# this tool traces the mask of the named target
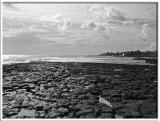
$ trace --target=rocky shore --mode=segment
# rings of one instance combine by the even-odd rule
[[[32,62],[30,63],[13,64],[7,65],[3,65],[3,118],[15,119],[16,118],[43,118],[47,119],[56,118],[157,118],[158,101],[157,100],[157,85],[157,65],[122,65],[118,64],[86,63],[58,63],[44,62]],[[107,105],[101,102],[100,99],[101,98],[110,102],[112,106]]]

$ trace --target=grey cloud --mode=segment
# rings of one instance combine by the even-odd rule
[[[148,47],[146,47],[147,52],[148,51],[153,51],[157,50],[157,46],[156,42],[151,43]]]
[[[137,26],[145,24],[150,24],[150,27],[152,24],[152,28],[154,26],[154,22],[151,20],[147,20],[136,18],[130,18],[127,16],[126,15],[124,12],[118,9],[113,7],[107,8],[106,8],[103,6],[97,5],[92,6],[89,10],[89,11],[93,16],[94,19],[101,21],[106,22],[113,25],[126,25],[128,26],[133,25],[137,25]]]
[[[83,24],[81,26],[82,29],[90,29],[96,32],[99,32],[102,36],[106,38],[110,38],[110,37],[112,33],[112,27],[107,24],[108,23],[103,23],[97,22],[93,19],[89,20],[85,20]]]
[[[106,15],[107,19],[116,20],[121,21],[125,21],[126,19],[126,18],[125,14],[121,11],[115,8],[111,7],[107,10],[106,11]]]
[[[97,26],[97,24],[95,20],[93,19],[89,20],[85,20],[82,24],[81,26],[82,30],[84,28],[96,28]]]
[[[149,33],[149,24],[144,24],[142,27],[141,31],[140,32],[137,36],[137,40],[138,39],[145,41],[148,39]]]
[[[63,32],[64,31],[70,27],[71,25],[71,19],[69,18],[64,18],[61,14],[57,14],[53,16],[43,16],[40,18],[40,22],[44,25],[42,26],[48,27],[53,26],[57,28],[58,30]]]
[[[27,33],[45,33],[49,30],[40,27],[36,25],[30,25],[26,26],[28,25],[15,26],[11,24],[9,24],[3,27],[3,37],[8,38],[17,36],[18,34]]]
[[[4,5],[4,6],[13,10],[20,10],[13,5],[14,4],[7,2],[9,3],[6,2],[2,4]]]
[[[99,17],[100,19],[104,19],[106,21],[125,21],[126,19],[126,17],[124,13],[120,10],[116,8],[111,7],[109,8],[105,8],[101,6],[94,6],[90,8],[89,12],[93,14],[94,17]]]

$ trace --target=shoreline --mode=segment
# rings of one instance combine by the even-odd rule
[[[3,64],[2,62],[2,67],[4,65],[8,65],[21,64],[28,64],[41,63],[78,63],[91,64],[100,64],[113,65],[132,65],[135,66],[133,65],[138,66],[136,65],[143,66],[157,66],[157,64],[152,64],[148,63],[142,64],[130,64],[126,63],[128,64],[118,63],[112,63],[98,62],[60,62],[56,61],[58,62],[44,61],[31,61],[29,62],[23,62],[11,63],[7,63]]]
[[[20,118],[30,118],[28,119],[37,118],[41,118],[45,119],[52,118],[119,118],[157,118],[157,104],[158,106],[157,97],[157,80],[157,65],[153,66],[149,65],[136,65],[116,64],[98,63],[64,62],[32,62],[28,63],[21,63],[2,65],[3,69],[3,118],[15,119]],[[108,101],[114,107],[109,107],[108,105],[104,104],[104,100]],[[100,102],[100,97],[102,99]]]

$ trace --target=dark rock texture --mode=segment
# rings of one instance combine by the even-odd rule
[[[157,66],[153,65],[130,65],[90,63],[62,63],[40,62],[31,62],[31,63],[3,65],[3,118],[15,119],[18,118],[157,118],[157,108],[158,104],[157,99]],[[108,101],[113,105],[110,107],[105,104],[99,102],[99,96]]]

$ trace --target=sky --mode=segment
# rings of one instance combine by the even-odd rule
[[[3,3],[3,54],[28,55],[91,55],[100,54],[106,52],[110,52],[138,50],[145,51],[156,50],[157,42],[157,7],[156,3],[89,3]]]

